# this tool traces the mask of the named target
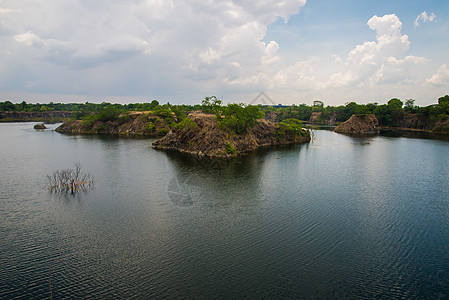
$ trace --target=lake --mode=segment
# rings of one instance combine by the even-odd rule
[[[151,148],[152,139],[86,135],[78,136],[58,134],[54,131],[55,125],[44,131],[35,131],[32,123],[1,123],[0,128],[0,241],[0,298],[145,298],[155,299],[318,298],[435,298],[449,298],[449,142],[443,140],[382,136],[355,138],[324,130],[318,130],[311,144],[262,149],[247,156],[229,160],[203,159],[178,153],[157,151]],[[55,195],[47,190],[47,176],[59,169],[72,168],[75,162],[81,163],[83,171],[95,178],[95,188],[74,195]]]

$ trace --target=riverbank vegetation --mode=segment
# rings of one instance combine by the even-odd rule
[[[411,99],[402,100],[394,98],[383,104],[374,103],[362,104],[351,102],[338,106],[325,106],[322,101],[314,101],[313,105],[299,104],[301,105],[281,106],[246,105],[233,103],[224,106],[221,100],[214,96],[205,97],[199,105],[172,105],[168,103],[162,105],[156,100],[144,103],[118,104],[113,104],[106,102],[100,104],[90,103],[67,103],[29,104],[24,101],[16,104],[9,101],[0,102],[0,121],[36,121],[31,118],[35,115],[41,120],[53,113],[64,112],[66,119],[79,120],[87,131],[103,131],[97,127],[92,127],[97,122],[117,122],[120,126],[130,121],[135,111],[145,115],[151,114],[157,116],[167,124],[161,128],[157,129],[157,123],[146,124],[146,131],[162,130],[161,134],[168,131],[176,124],[183,121],[190,112],[199,111],[216,115],[221,128],[238,133],[244,133],[246,129],[252,126],[255,120],[264,116],[267,120],[278,122],[290,119],[294,119],[317,124],[334,125],[345,122],[353,115],[366,115],[373,114],[378,119],[380,127],[389,127],[408,128],[426,130],[443,133],[449,133],[449,94],[439,98],[437,104],[422,107],[415,105],[415,100]]]

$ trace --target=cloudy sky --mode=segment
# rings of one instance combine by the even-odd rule
[[[226,102],[250,102],[263,90],[277,103],[290,104],[312,104],[313,100],[321,100],[327,105],[339,105],[351,101],[362,103],[375,102],[384,103],[395,96],[404,100],[412,98],[421,106],[436,103],[439,97],[449,93],[449,1],[433,0],[238,0],[182,0],[0,0],[0,101],[26,102],[140,102],[156,99],[163,103],[200,103],[205,96],[216,95]]]

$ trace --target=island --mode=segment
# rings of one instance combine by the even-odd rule
[[[177,115],[167,109],[162,109],[151,111],[127,111],[122,113],[113,109],[106,109],[97,114],[89,115],[81,120],[71,120],[64,123],[57,128],[55,132],[73,134],[103,134],[126,135],[133,135],[153,137],[161,137],[168,133],[170,130],[178,121]]]
[[[379,122],[377,118],[376,118],[374,114],[359,114],[355,115],[352,115],[349,120],[346,121],[335,128],[334,131],[338,133],[351,134],[374,134],[379,132]]]
[[[301,122],[295,119],[291,119],[277,123],[263,119],[254,120],[252,124],[248,124],[244,127],[233,127],[226,123],[226,116],[219,116],[212,114],[207,114],[200,112],[191,112],[185,120],[178,124],[166,135],[152,144],[153,149],[172,150],[188,153],[195,155],[213,157],[234,157],[240,155],[246,154],[260,147],[310,142],[311,138],[310,133],[307,129],[302,128]]]

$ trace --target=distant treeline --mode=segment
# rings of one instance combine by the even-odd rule
[[[313,115],[314,122],[323,124],[344,122],[355,114],[375,114],[381,126],[407,127],[411,121],[416,122],[412,127],[427,129],[431,128],[439,122],[444,122],[448,119],[449,111],[449,94],[439,98],[437,104],[422,107],[415,105],[415,100],[409,98],[404,102],[396,98],[391,99],[385,104],[372,103],[360,104],[353,102],[338,106],[326,106],[320,101],[315,101],[311,106],[306,104],[287,106],[270,106],[256,105],[260,111],[264,112],[266,117],[278,122],[292,118],[304,121],[309,121]],[[113,104],[106,102],[100,104],[90,103],[63,103],[31,104],[24,102],[14,104],[10,101],[0,102],[0,113],[11,112],[30,112],[61,111],[72,112],[72,119],[94,119],[105,121],[116,119],[122,114],[131,111],[157,111],[161,113],[172,113],[176,114],[178,121],[182,121],[191,111],[203,111],[209,113],[218,107],[223,107],[221,102],[216,96],[204,98],[201,104],[193,105],[172,105],[168,103],[162,105],[156,100],[147,103]],[[249,106],[241,104],[241,107]]]

